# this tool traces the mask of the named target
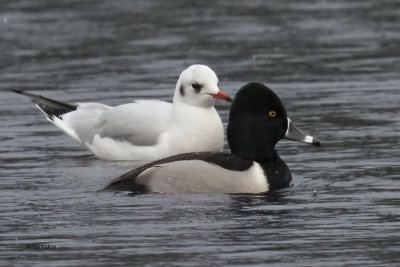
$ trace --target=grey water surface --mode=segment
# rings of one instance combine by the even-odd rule
[[[173,0],[106,1],[0,0],[0,266],[144,266],[163,265],[220,266],[224,265],[315,266],[400,266],[400,37],[400,1],[365,0],[195,1]],[[284,140],[276,148],[293,173],[293,186],[270,195],[149,195],[133,196],[128,193],[96,192],[115,177],[137,166],[137,162],[107,162],[98,160],[51,125],[26,97],[12,93],[9,89],[27,90],[67,102],[92,101],[115,105],[139,99],[171,100],[177,78],[183,69],[194,63],[208,64],[220,77],[220,88],[232,95],[248,81],[262,81],[278,93],[296,126],[324,141],[320,148]],[[217,107],[226,127],[229,103],[218,102]]]

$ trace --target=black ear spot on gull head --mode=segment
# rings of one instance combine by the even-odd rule
[[[184,87],[182,84],[179,89],[179,91],[182,97],[183,96],[185,95]]]

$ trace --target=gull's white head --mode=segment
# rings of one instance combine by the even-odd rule
[[[181,102],[190,105],[202,107],[210,107],[214,105],[216,98],[223,99],[231,102],[231,98],[225,93],[219,90],[218,85],[218,80],[217,76],[213,70],[206,65],[202,65],[196,64],[197,65],[192,65],[183,71],[180,76],[177,83],[173,102]]]

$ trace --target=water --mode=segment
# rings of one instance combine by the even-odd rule
[[[179,1],[104,1],[1,0],[0,5],[0,195],[0,266],[19,266],[238,265],[305,266],[400,266],[399,180],[400,88],[400,5],[398,1],[306,1]],[[221,89],[233,95],[247,81],[262,81],[278,92],[296,126],[324,141],[320,148],[282,140],[277,149],[292,171],[294,185],[270,196],[234,195],[151,195],[133,196],[127,193],[95,193],[113,178],[133,168],[134,163],[101,162],[76,145],[45,120],[28,99],[7,91],[12,88],[32,91],[67,102],[94,101],[112,105],[140,98],[170,100],[179,73],[193,62],[210,65],[219,75]],[[218,102],[217,107],[226,127],[229,103]],[[48,244],[49,249],[32,249],[32,245]]]

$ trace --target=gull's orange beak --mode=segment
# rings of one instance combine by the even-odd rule
[[[229,102],[232,102],[232,98],[227,94],[224,92],[220,90],[219,91],[217,94],[212,94],[210,95],[217,99],[221,99],[225,100]]]

